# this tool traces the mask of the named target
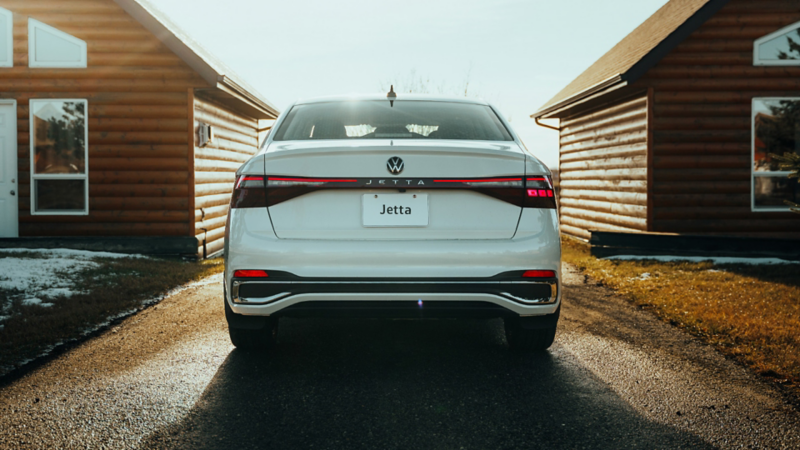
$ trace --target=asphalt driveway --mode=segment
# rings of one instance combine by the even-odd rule
[[[0,388],[0,448],[441,448],[446,449],[527,448],[800,448],[800,414],[777,389],[679,331],[664,324],[569,271],[558,342],[547,355],[521,356],[506,350],[501,321],[288,320],[282,323],[279,348],[273,355],[256,355],[234,350],[227,340],[221,306],[221,286],[217,283],[186,291],[128,320],[116,328],[59,357],[21,379]]]

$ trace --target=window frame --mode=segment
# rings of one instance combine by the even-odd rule
[[[759,47],[764,43],[771,40],[796,30],[800,28],[800,22],[795,23],[787,26],[767,35],[757,39],[754,41],[753,62],[754,66],[800,66],[800,59],[794,60],[761,60],[759,52]]]
[[[13,46],[14,48],[13,35],[13,13],[5,8],[0,7],[0,20],[5,20],[7,23],[7,32],[6,36],[7,42],[6,46],[7,48],[8,60],[4,61],[0,60],[0,67],[7,68],[13,67],[14,55]]]
[[[774,178],[785,177],[793,173],[790,171],[756,172],[754,166],[756,146],[756,101],[783,101],[787,100],[800,102],[800,97],[753,97],[751,105],[751,156],[749,161],[751,174],[750,176],[751,186],[750,196],[751,204],[751,212],[789,212],[791,207],[787,205],[784,207],[756,207],[755,202],[755,177]]]
[[[28,66],[31,68],[88,68],[88,51],[86,42],[63,31],[32,18],[28,18]],[[56,35],[81,47],[82,53],[81,60],[77,62],[41,62],[36,59],[36,32],[37,27]]]
[[[29,123],[31,128],[29,133],[30,189],[30,214],[41,216],[85,216],[89,215],[89,173],[90,169],[89,162],[89,118],[88,99],[60,98],[38,98],[29,100]],[[34,154],[35,146],[35,133],[33,129],[34,119],[34,104],[39,102],[44,103],[56,101],[61,102],[83,102],[85,109],[84,163],[85,169],[83,174],[35,174],[35,168]],[[37,180],[84,180],[84,210],[80,211],[36,211]]]

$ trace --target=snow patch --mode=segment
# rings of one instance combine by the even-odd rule
[[[29,306],[33,306],[33,305],[37,306],[46,307],[52,307],[54,303],[47,303],[42,300],[42,299],[35,297],[30,297],[22,300],[22,305]]]
[[[5,248],[0,249],[0,253],[23,253],[30,252],[44,255],[55,256],[63,258],[76,258],[83,259],[106,258],[148,258],[147,256],[139,254],[129,254],[106,252],[100,252],[80,250],[60,248],[56,249],[38,249],[16,248]]]
[[[669,255],[653,256],[631,255],[619,255],[615,256],[610,256],[602,259],[613,260],[653,260],[665,262],[687,261],[690,262],[702,262],[709,261],[715,264],[739,264],[762,265],[789,264],[800,264],[800,261],[793,261],[776,258],[758,258],[736,257],[717,257],[695,256],[673,256]]]

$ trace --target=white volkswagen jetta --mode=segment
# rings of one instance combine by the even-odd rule
[[[490,104],[475,99],[393,95],[387,96],[328,98],[297,102],[280,116],[260,152],[237,171],[225,240],[225,310],[233,345],[243,348],[267,348],[275,342],[280,317],[503,318],[509,346],[521,350],[544,350],[553,343],[560,309],[561,252],[556,203],[549,170],[526,150],[509,125]]]

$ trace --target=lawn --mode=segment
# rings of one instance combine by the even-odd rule
[[[588,245],[575,239],[565,238],[563,248],[565,261],[575,265],[586,274],[621,294],[637,305],[650,310],[659,317],[685,330],[760,373],[780,383],[800,388],[800,264],[759,265],[731,264],[713,264],[709,262],[695,262],[623,261],[600,259],[590,256]]]
[[[47,352],[56,345],[78,339],[116,318],[132,313],[152,303],[174,288],[222,271],[223,265],[221,259],[198,262],[188,262],[177,259],[135,257],[64,250],[50,251],[0,251],[0,377],[25,362]]]

